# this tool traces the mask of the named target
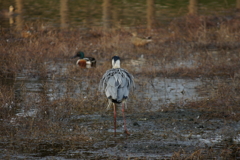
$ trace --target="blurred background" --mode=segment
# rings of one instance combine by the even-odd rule
[[[68,27],[73,28],[77,27],[86,28],[95,26],[114,27],[133,27],[140,26],[150,28],[154,26],[157,27],[161,25],[165,25],[175,18],[183,16],[187,14],[214,15],[214,14],[227,15],[230,10],[240,8],[240,0],[220,0],[216,1],[200,0],[177,0],[179,1],[171,0],[124,0],[120,1],[116,0],[52,0],[10,0],[8,1],[0,0],[0,9],[8,9],[10,5],[14,5],[16,15],[13,17],[2,18],[0,22],[1,27],[8,27],[13,26],[21,28],[26,23],[40,21],[48,24],[48,26],[62,28]]]

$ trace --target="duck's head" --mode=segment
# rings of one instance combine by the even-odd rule
[[[112,59],[112,68],[120,68],[120,57],[116,56],[113,56]]]
[[[81,59],[85,58],[84,57],[84,52],[80,51],[79,52],[78,51],[76,55],[71,58],[74,58],[79,57]]]

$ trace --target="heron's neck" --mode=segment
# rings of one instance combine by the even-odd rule
[[[114,64],[112,68],[120,68],[120,64]]]
[[[112,64],[112,68],[120,68],[120,61],[118,59],[115,63],[113,60]]]
[[[120,63],[115,63],[113,66],[113,68],[121,68],[120,65]]]

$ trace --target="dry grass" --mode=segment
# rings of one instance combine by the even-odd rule
[[[43,29],[37,24],[28,24],[23,32],[2,29],[0,35],[0,55],[2,58],[0,64],[0,77],[14,79],[18,75],[23,73],[25,77],[32,78],[37,78],[42,80],[42,90],[40,99],[36,102],[28,101],[29,98],[36,98],[25,94],[22,98],[20,102],[15,92],[14,86],[7,88],[4,84],[0,84],[0,110],[1,142],[6,142],[8,148],[15,148],[20,152],[30,152],[34,153],[42,148],[50,148],[56,145],[56,152],[65,151],[70,148],[73,150],[77,146],[91,143],[96,138],[99,133],[89,133],[87,128],[78,124],[78,120],[74,121],[69,125],[66,119],[71,119],[72,115],[101,113],[106,104],[106,100],[98,93],[97,89],[92,92],[90,86],[97,86],[99,80],[105,71],[110,67],[109,60],[114,55],[118,55],[123,59],[123,67],[130,71],[137,79],[140,77],[148,77],[152,78],[160,76],[169,77],[211,78],[216,77],[220,79],[228,79],[228,83],[219,83],[216,88],[209,88],[210,97],[199,102],[190,102],[184,108],[192,108],[212,113],[203,118],[221,118],[235,120],[239,121],[240,86],[238,77],[240,65],[239,50],[240,26],[237,19],[227,20],[222,17],[187,16],[180,19],[174,20],[169,26],[151,31],[149,35],[154,35],[151,42],[147,48],[135,48],[131,43],[131,30],[121,29],[116,30],[112,29],[106,31],[100,28],[93,28],[89,30],[74,29],[61,31],[56,29]],[[49,68],[49,64],[57,64],[59,68],[65,67],[64,64],[76,64],[69,58],[79,50],[84,51],[87,56],[94,56],[97,60],[97,65],[101,62],[101,66],[90,70],[80,69],[73,65],[66,66],[67,72],[63,74],[59,74],[57,69]],[[68,89],[61,98],[54,100],[50,100],[48,94],[49,88],[52,88],[52,93],[57,92],[52,85],[45,80],[64,81],[64,87]],[[136,71],[130,66],[124,64],[131,59],[135,60],[139,58],[142,54],[148,63],[143,66],[141,72]],[[207,154],[200,149],[191,154],[187,154],[183,159],[203,159],[210,155],[211,150],[207,150]],[[85,95],[79,93],[75,95],[75,99],[70,93],[74,92],[77,87],[87,87],[80,82],[85,80],[88,79],[88,86]],[[34,107],[37,111],[35,116],[15,116],[20,108],[24,107],[26,113]],[[150,102],[142,100],[140,103],[136,101],[130,102],[138,105],[141,109],[152,104]],[[233,150],[238,150],[236,146],[234,149],[230,149],[222,150],[222,154],[229,155],[233,154]],[[172,158],[177,159],[186,153],[176,152]],[[140,34],[148,36],[149,32],[147,30],[139,29]],[[183,61],[187,63],[191,62],[191,65],[178,65]],[[108,128],[109,124],[103,121],[103,127]],[[136,110],[130,108],[129,113],[136,112]],[[131,99],[136,100],[134,94]],[[27,31],[28,34],[23,34]]]

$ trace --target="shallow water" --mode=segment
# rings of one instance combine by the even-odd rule
[[[236,2],[232,0],[220,0],[216,2],[212,2],[204,1],[198,2],[194,0],[190,0],[170,1],[166,0],[158,1],[160,0],[152,1],[154,0],[140,1],[123,1],[125,2],[114,0],[97,0],[93,1],[85,0],[82,1],[72,0],[49,1],[45,0],[27,0],[23,1],[19,0],[12,0],[8,1],[0,1],[0,10],[7,9],[12,4],[16,9],[16,15],[11,17],[6,17],[0,20],[0,26],[5,27],[13,26],[19,29],[24,28],[25,24],[29,24],[33,22],[40,22],[42,29],[50,27],[67,28],[77,27],[86,28],[95,26],[110,27],[125,27],[144,26],[148,28],[151,28],[157,25],[167,23],[175,17],[183,16],[185,14],[198,12],[201,14],[225,14],[226,10],[224,9],[236,8]]]
[[[132,93],[129,102],[130,104],[137,99],[139,101],[146,101],[152,106],[146,111],[156,111],[161,109],[161,106],[167,106],[172,104],[176,104],[182,106],[189,102],[193,101],[197,101],[207,97],[206,91],[208,88],[203,89],[211,80],[204,80],[200,78],[193,79],[181,78],[176,78],[174,79],[158,77],[152,78],[143,77],[137,78],[135,78],[136,83],[136,87]],[[68,84],[69,79],[68,78],[60,80],[54,80],[49,76],[51,78],[44,79],[40,79],[36,76],[35,78],[29,78],[24,72],[28,72],[23,70],[23,74],[21,74],[15,78],[14,82],[10,83],[15,89],[15,97],[24,104],[29,104],[40,103],[42,95],[45,94],[50,101],[58,100],[66,96],[70,98],[76,98],[81,95],[84,98],[88,98],[97,93],[98,91],[98,84],[94,84],[90,83],[87,79],[79,79],[75,78],[71,84]],[[55,71],[55,75],[63,75],[67,72],[67,68],[66,69],[61,63],[61,70],[55,70],[59,64],[53,64],[55,65],[49,63],[49,67],[48,67],[51,71]],[[31,114],[29,113],[24,113],[23,114],[24,110],[20,109],[18,115]],[[198,90],[198,88],[201,87],[201,91]],[[69,64],[64,65],[67,67]]]

